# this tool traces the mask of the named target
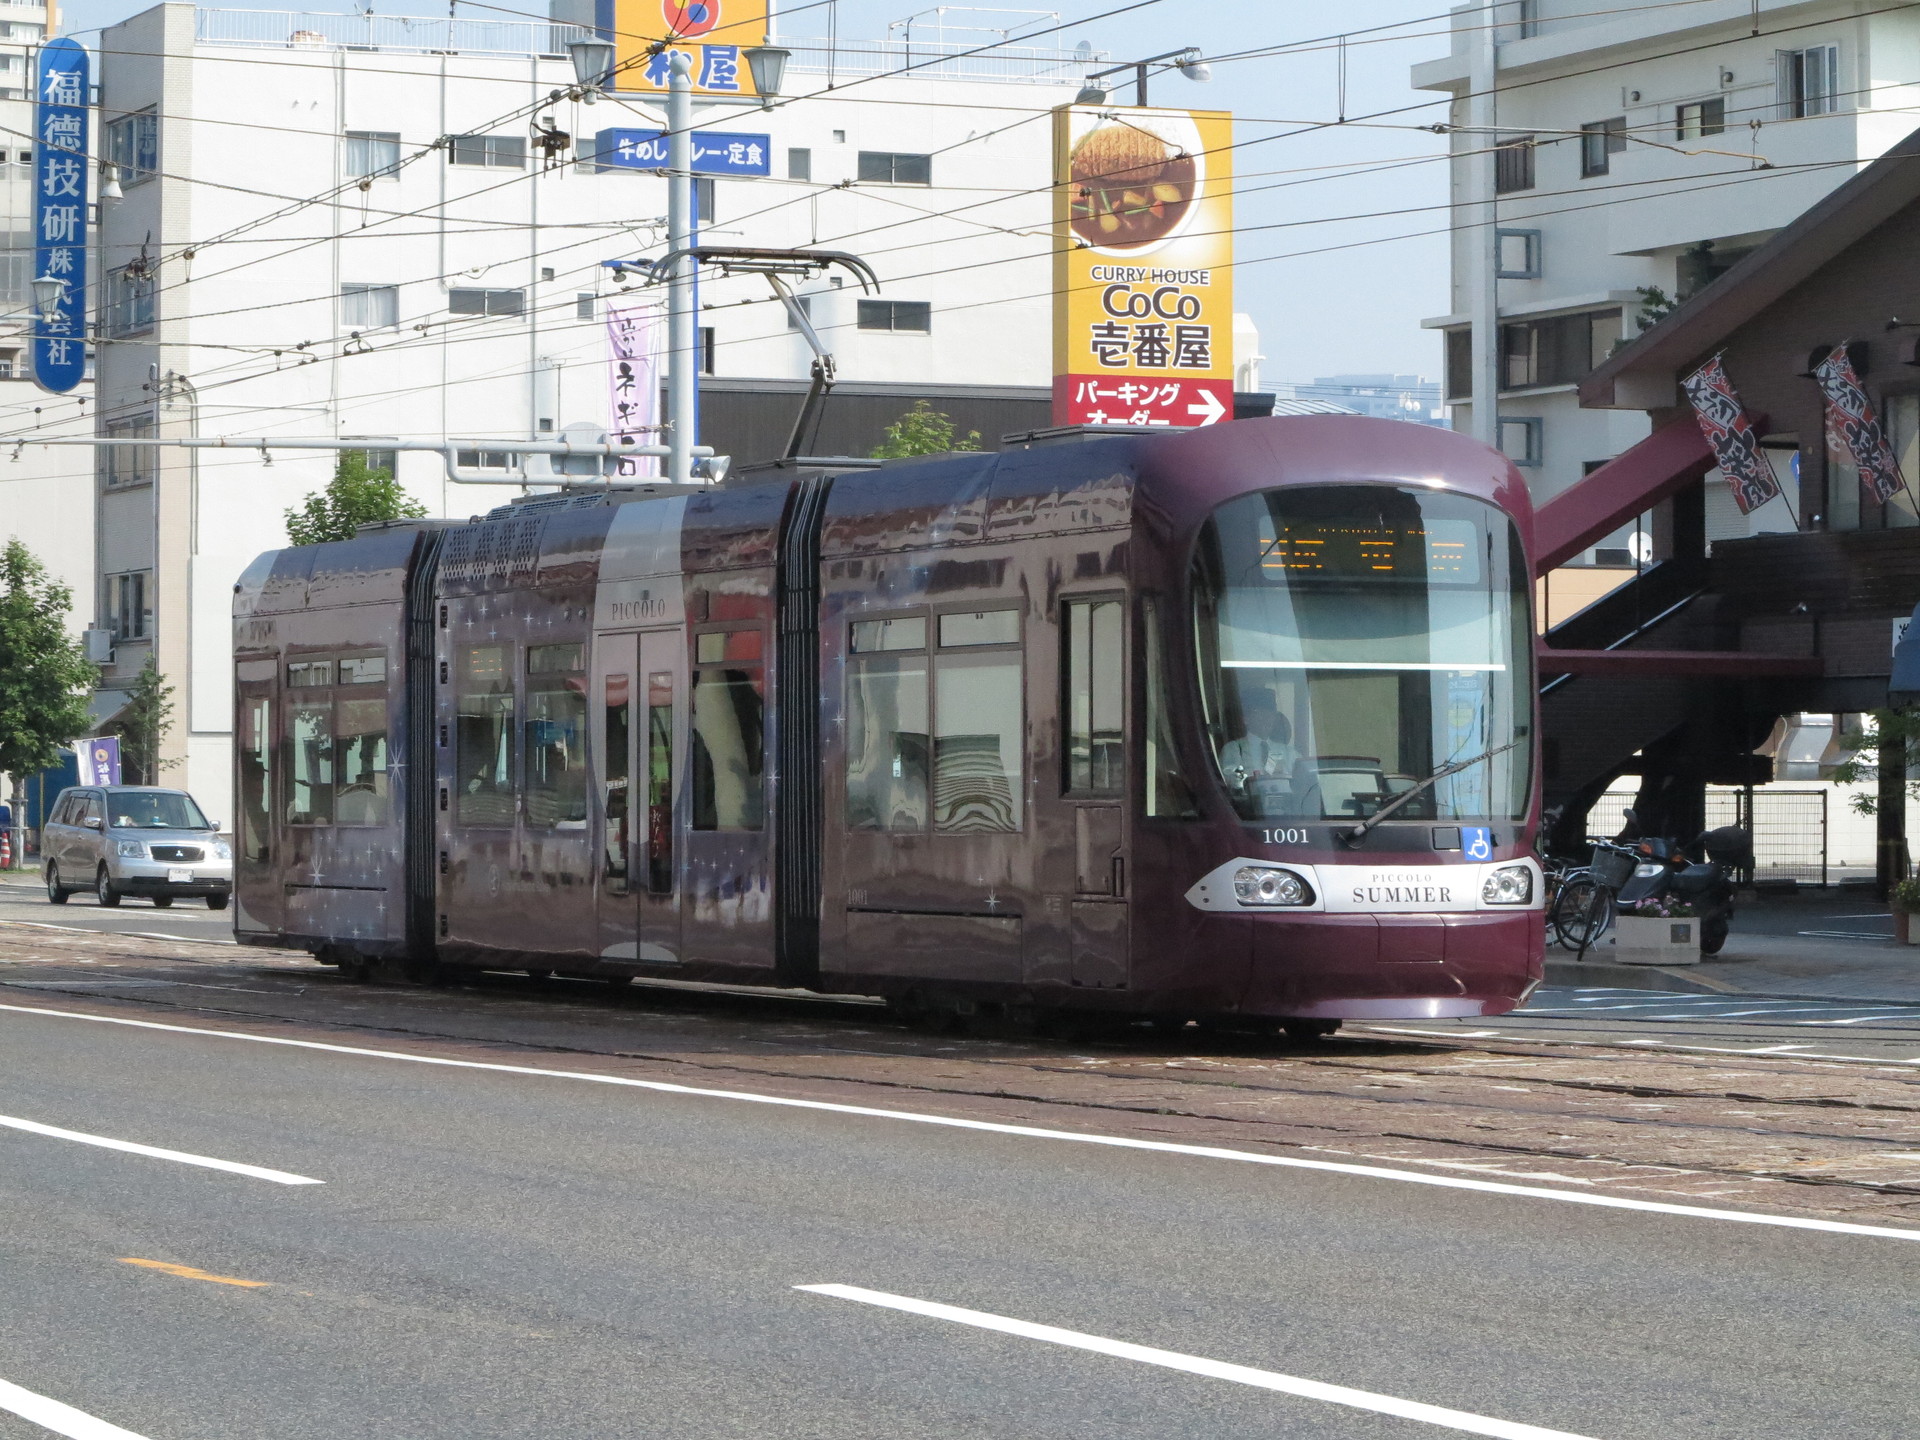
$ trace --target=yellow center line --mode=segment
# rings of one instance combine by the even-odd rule
[[[246,1288],[268,1288],[271,1282],[256,1281],[216,1274],[192,1267],[157,1260],[128,1257],[122,1257],[119,1262],[156,1270],[179,1277]]]

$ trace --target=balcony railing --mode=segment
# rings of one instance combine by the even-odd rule
[[[811,75],[827,75],[836,81],[896,72],[933,78],[1078,85],[1087,73],[1107,60],[1106,52],[1064,50],[1000,43],[987,50],[976,44],[891,38],[883,40],[782,38],[779,43],[794,52],[788,68]]]
[[[558,23],[452,19],[446,17],[212,9],[196,10],[196,39],[202,43],[263,48],[307,48],[425,54],[540,55],[566,58],[568,41],[590,34],[580,26]]]

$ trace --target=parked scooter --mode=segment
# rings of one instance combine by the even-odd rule
[[[1733,910],[1733,870],[1751,864],[1751,838],[1740,826],[1726,826],[1704,833],[1689,844],[1653,837],[1633,841],[1635,861],[1633,872],[1620,889],[1617,899],[1620,913],[1631,913],[1644,901],[1666,899],[1691,906],[1698,916],[1701,952],[1708,955],[1719,953],[1728,937]],[[1638,831],[1637,817],[1628,810],[1629,829]]]

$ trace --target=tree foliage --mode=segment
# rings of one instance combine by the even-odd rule
[[[56,763],[64,746],[85,734],[91,723],[86,694],[99,673],[86,659],[82,645],[67,634],[66,619],[72,600],[70,589],[54,581],[31,551],[17,539],[9,541],[0,553],[0,769],[18,779]]]
[[[365,453],[347,450],[340,455],[335,474],[323,492],[309,494],[301,506],[284,512],[291,544],[304,545],[351,539],[362,524],[426,516],[426,509],[411,499],[386,467],[369,467]]]
[[[1881,740],[1904,740],[1894,761],[1902,791],[1909,799],[1920,799],[1920,782],[1908,777],[1909,763],[1920,754],[1920,710],[1882,708],[1865,713],[1862,728],[1844,733],[1837,743],[1848,757],[1833,768],[1832,778],[1842,785],[1862,785],[1868,788],[1850,798],[1851,807],[1861,815],[1875,815],[1879,810],[1881,773]]]
[[[979,431],[969,431],[963,439],[958,437],[949,415],[932,409],[928,401],[921,399],[914,402],[913,408],[887,427],[885,441],[871,452],[872,458],[883,459],[939,454],[957,451],[977,451],[981,449]]]
[[[154,658],[150,653],[129,691],[128,702],[110,729],[119,736],[124,782],[131,784],[158,784],[160,769],[178,764],[178,760],[162,761],[162,744],[174,721],[174,687],[166,684]]]

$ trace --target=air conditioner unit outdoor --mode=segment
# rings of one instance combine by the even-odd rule
[[[90,628],[83,632],[83,640],[86,659],[91,663],[99,665],[111,664],[114,657],[113,632],[107,629]]]

